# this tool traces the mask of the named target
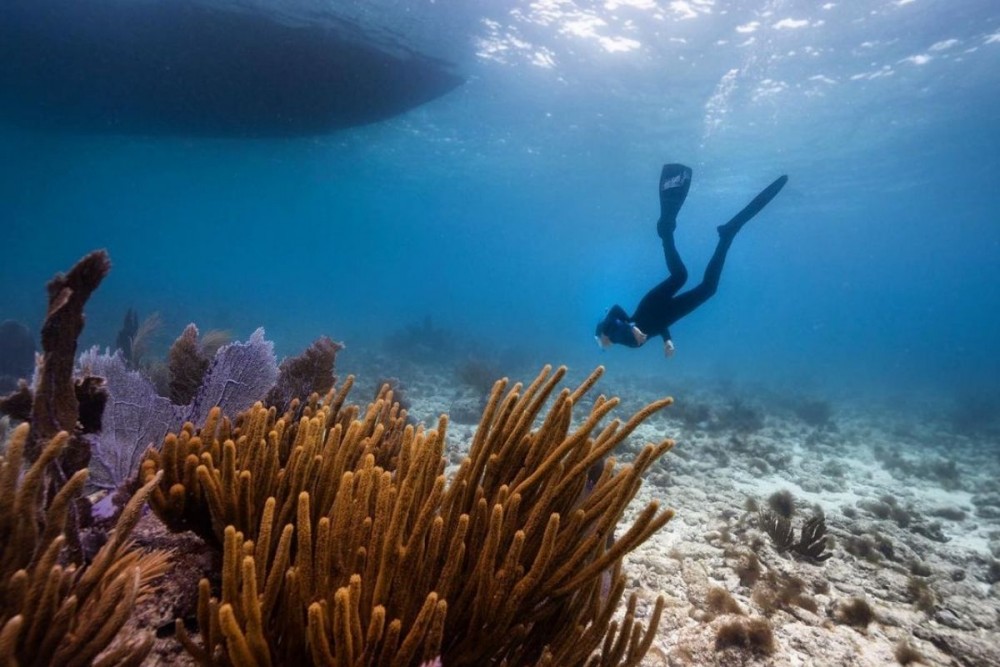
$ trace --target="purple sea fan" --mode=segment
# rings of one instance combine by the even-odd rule
[[[148,446],[157,446],[170,430],[175,430],[182,421],[186,407],[173,405],[167,398],[159,396],[149,379],[137,371],[129,371],[121,354],[100,354],[96,347],[82,354],[79,360],[80,374],[104,378],[108,396],[102,418],[102,427],[99,433],[86,435],[91,448],[89,486],[101,489],[115,489],[133,477]]]
[[[224,414],[235,415],[253,406],[256,401],[262,401],[277,381],[278,369],[272,342],[265,339],[263,328],[258,328],[246,343],[237,342],[224,346],[218,350],[184,419],[195,424],[203,424],[213,406],[220,406]]]
[[[264,398],[275,384],[278,373],[272,342],[265,340],[263,329],[257,329],[246,343],[236,342],[218,349],[192,402],[187,405],[175,405],[167,398],[159,395],[150,379],[139,371],[129,371],[121,354],[100,354],[96,347],[80,356],[77,377],[92,376],[102,378],[108,396],[100,433],[87,435],[92,450],[90,487],[100,489],[115,489],[134,477],[148,446],[158,447],[168,432],[177,431],[186,420],[196,424],[204,423],[211,408],[219,405],[225,414],[239,414]]]

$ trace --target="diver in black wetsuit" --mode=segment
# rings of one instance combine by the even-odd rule
[[[676,294],[687,280],[687,271],[675,246],[676,216],[685,200],[690,186],[692,173],[691,168],[678,164],[666,164],[662,169],[659,185],[661,212],[657,225],[657,232],[661,238],[668,271],[668,278],[650,290],[643,298],[631,317],[616,303],[596,327],[595,336],[601,348],[608,348],[614,343],[636,348],[642,346],[650,335],[660,335],[664,342],[664,352],[667,357],[673,356],[674,347],[668,327],[694,310],[715,294],[729,247],[742,226],[764,208],[778,193],[789,179],[784,174],[768,186],[734,217],[726,223],[717,227],[719,240],[713,255],[707,265],[702,283],[682,294]]]

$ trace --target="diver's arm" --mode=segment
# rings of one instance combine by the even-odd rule
[[[637,325],[633,324],[632,323],[631,328],[632,333],[637,347],[641,347],[646,341],[648,337],[645,333],[641,331]]]
[[[664,354],[668,359],[674,355],[675,349],[670,332],[668,328],[664,328],[661,334],[661,336],[664,342]]]

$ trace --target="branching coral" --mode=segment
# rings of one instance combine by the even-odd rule
[[[787,551],[794,545],[794,530],[792,527],[790,519],[779,514],[769,511],[764,511],[759,514],[759,523],[761,527],[771,538],[776,550],[780,553]]]
[[[6,664],[75,666],[93,664],[110,665],[138,664],[151,648],[153,637],[145,632],[109,647],[130,615],[136,600],[152,591],[152,582],[166,570],[168,554],[159,553],[144,554],[133,549],[127,539],[155,482],[148,483],[128,503],[107,543],[86,567],[64,564],[65,532],[69,505],[78,497],[86,480],[87,470],[77,471],[53,498],[46,511],[41,506],[42,487],[46,484],[46,468],[58,458],[70,437],[61,431],[44,446],[30,468],[21,476],[21,466],[28,440],[29,426],[23,425],[16,429],[4,457],[0,457],[0,655]]]
[[[275,406],[279,411],[284,411],[294,398],[308,396],[314,392],[325,395],[335,384],[334,368],[336,354],[344,348],[344,344],[335,342],[324,336],[313,342],[301,355],[284,359],[279,367],[278,378],[264,401],[266,405]]]
[[[186,405],[192,402],[202,382],[211,362],[211,358],[204,350],[199,340],[199,331],[193,323],[188,325],[171,346],[168,357],[169,379],[169,398],[175,405]]]
[[[822,563],[833,555],[825,551],[827,542],[825,518],[822,514],[818,514],[804,522],[799,540],[795,542],[795,532],[788,518],[770,511],[764,511],[759,514],[759,525],[771,537],[775,547],[779,553],[790,551],[795,555],[807,561],[814,563]]]
[[[329,395],[321,408],[317,395],[302,406],[296,399],[280,420],[274,407],[267,409],[259,402],[239,418],[235,426],[215,407],[199,430],[189,423],[178,434],[168,434],[160,450],[148,450],[139,475],[145,483],[161,468],[165,473],[151,499],[151,507],[171,530],[190,530],[221,546],[226,525],[232,525],[253,540],[268,497],[277,498],[279,526],[294,516],[299,490],[335,492],[336,481],[345,470],[355,470],[364,454],[373,454],[379,467],[394,467],[404,434],[406,413],[392,403],[392,393],[386,387],[359,422],[354,423],[359,414],[357,407],[343,405],[354,381],[350,376],[338,392]],[[316,459],[326,453],[325,467],[315,467]],[[301,412],[301,421],[293,418]]]
[[[91,455],[89,443],[84,436],[100,428],[106,397],[98,381],[92,378],[74,379],[73,370],[77,339],[84,326],[83,308],[91,293],[98,287],[111,267],[106,252],[96,251],[84,257],[66,274],[57,274],[48,284],[48,310],[41,328],[42,354],[38,357],[33,390],[23,381],[16,393],[0,402],[0,408],[12,417],[31,423],[20,453],[28,462],[34,462],[48,443],[60,433],[67,434],[56,459],[52,460],[45,486],[49,497],[39,501],[46,510],[59,490],[88,465]],[[79,563],[84,556],[79,527],[89,522],[89,504],[77,494],[75,502],[68,504],[66,537],[72,559]]]
[[[799,555],[808,560],[815,562],[821,562],[830,558],[832,554],[825,552],[827,539],[826,532],[825,518],[821,513],[807,520],[802,526],[800,539],[794,548]]]
[[[33,408],[31,439],[25,453],[30,461],[36,458],[43,444],[60,431],[73,432],[79,413],[73,378],[77,339],[84,326],[83,306],[110,270],[110,261],[105,251],[96,251],[81,259],[66,275],[58,274],[47,285],[49,300],[48,310],[41,331],[43,353],[37,372],[38,379]],[[85,466],[90,452],[86,452],[81,466],[76,462],[64,467],[69,475]]]
[[[673,517],[651,502],[617,541],[613,531],[639,488],[643,472],[673,444],[648,445],[631,465],[618,469],[609,458],[595,484],[588,486],[587,471],[670,399],[653,402],[624,424],[616,419],[598,431],[598,424],[619,402],[598,396],[589,415],[574,430],[571,410],[602,374],[599,368],[576,390],[562,389],[538,428],[532,428],[566,371],[546,368],[527,388],[517,383],[505,394],[506,380],[495,384],[468,455],[449,485],[443,476],[446,417],[432,430],[410,427],[385,393],[363,413],[343,406],[349,384],[321,404],[313,397],[297,422],[257,406],[232,425],[215,411],[197,434],[193,426],[167,439],[161,452],[150,452],[140,474],[150,481],[160,468],[165,474],[153,494],[153,506],[171,527],[189,527],[223,542],[223,576],[219,598],[213,598],[207,580],[201,584],[198,616],[203,642],[197,646],[178,623],[178,636],[201,663],[415,665],[439,655],[448,666],[491,664],[636,665],[649,648],[664,602],[658,600],[645,632],[637,621],[637,599],[631,597],[621,624],[611,620],[624,592],[621,558]]]

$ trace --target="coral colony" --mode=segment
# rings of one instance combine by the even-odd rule
[[[672,402],[668,397],[649,404],[626,421],[603,421],[619,404],[618,398],[586,398],[603,371],[599,368],[575,388],[560,388],[567,369],[547,367],[527,386],[502,379],[492,384],[476,433],[456,474],[446,476],[444,456],[449,420],[443,415],[433,429],[412,423],[387,383],[366,408],[349,403],[353,376],[338,383],[332,373],[339,344],[321,338],[301,356],[278,363],[261,329],[244,342],[206,346],[192,325],[171,347],[165,396],[125,352],[76,351],[87,299],[111,269],[107,254],[98,250],[52,281],[35,376],[0,402],[0,409],[17,422],[0,457],[0,657],[19,665],[136,665],[151,651],[156,635],[166,636],[195,663],[206,665],[637,665],[650,648],[663,610],[663,596],[642,614],[635,594],[619,609],[627,585],[622,560],[674,516],[651,501],[624,530],[617,526],[648,470],[674,443],[647,444],[628,466],[617,465],[611,454],[641,423]],[[178,532],[213,554],[207,570],[182,593],[170,627],[144,627],[137,611],[186,579],[172,564],[186,554],[167,550]],[[719,634],[720,645],[745,645],[757,652],[771,651],[770,627],[754,621]],[[790,548],[808,557],[820,557],[822,528],[811,528]],[[139,544],[133,540],[139,521],[156,523]],[[133,314],[122,340],[131,341],[139,328]],[[575,405],[590,404],[589,413],[574,420]]]

